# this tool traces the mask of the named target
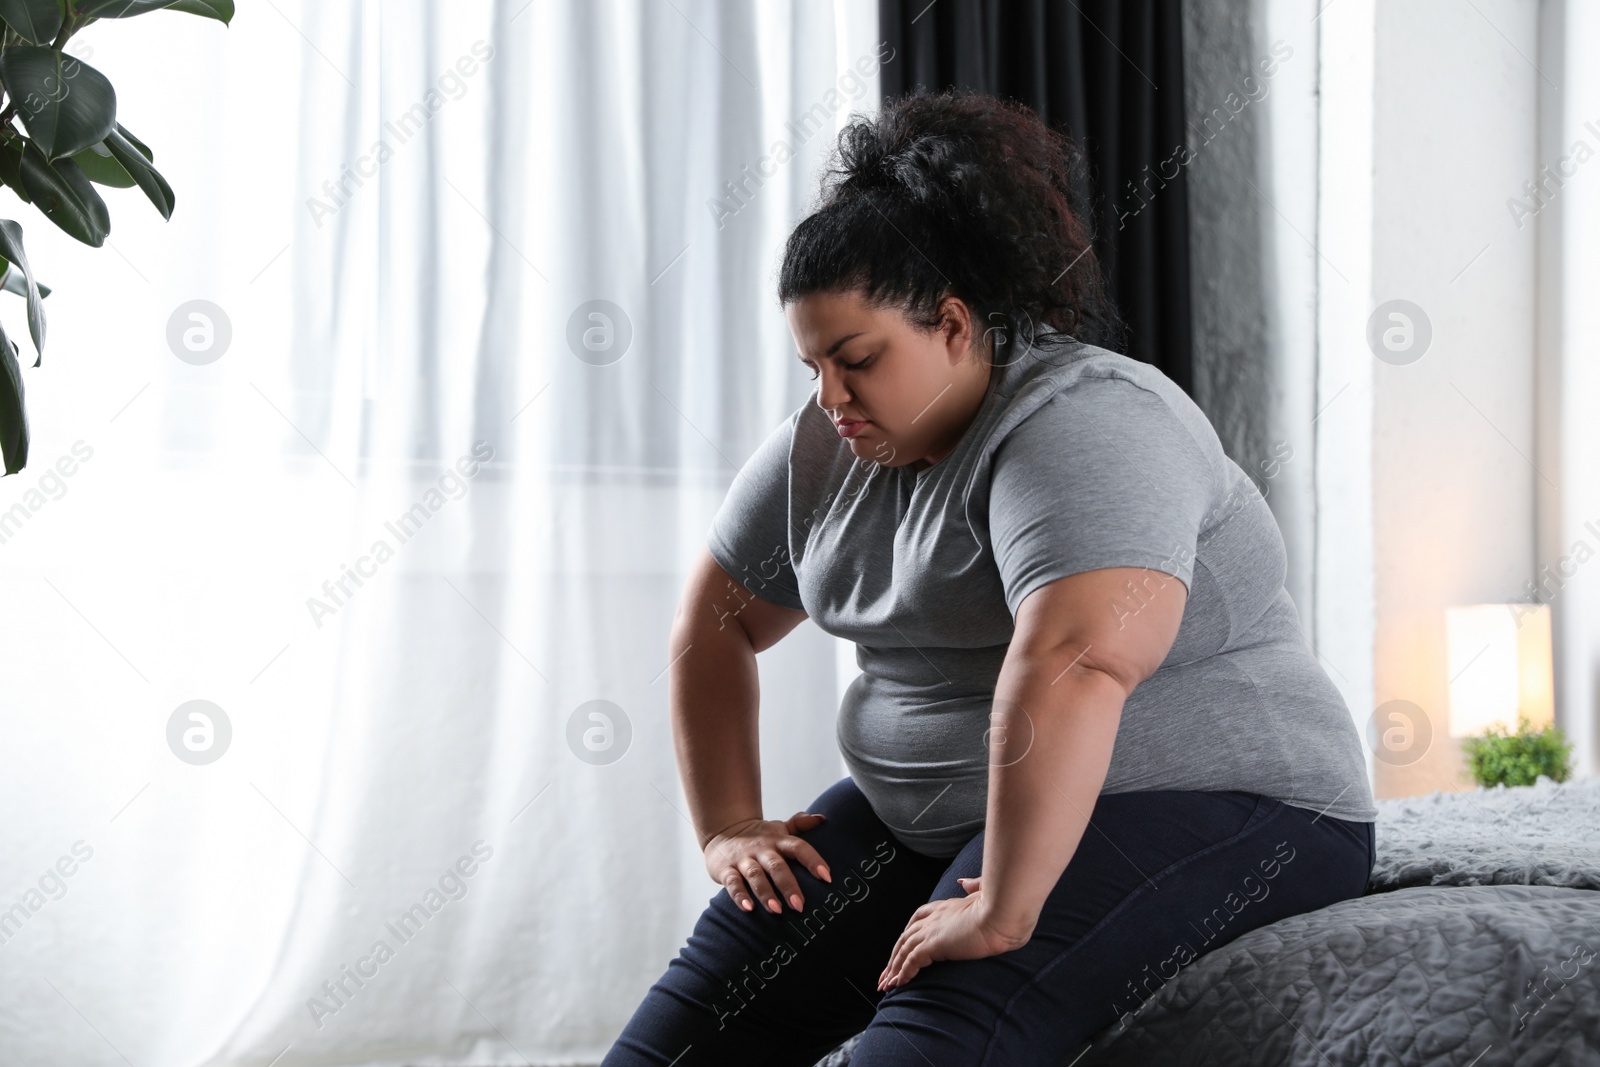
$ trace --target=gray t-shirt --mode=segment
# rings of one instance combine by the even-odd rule
[[[851,776],[901,843],[930,857],[951,858],[985,824],[991,703],[1020,602],[1037,586],[1074,573],[1113,566],[1153,568],[1181,580],[1190,592],[1175,643],[1158,670],[1136,688],[1124,705],[1103,793],[1166,789],[1251,791],[1339,818],[1365,822],[1376,818],[1361,742],[1347,706],[1308,645],[1285,585],[1286,550],[1275,519],[1254,483],[1224,451],[1207,417],[1182,390],[1156,367],[1098,347],[1054,348],[1037,345],[1019,354],[1002,345],[983,405],[951,454],[922,472],[856,458],[813,395],[760,445],[738,474],[712,524],[707,547],[721,566],[754,593],[780,605],[805,610],[820,629],[855,642],[860,670],[838,709],[837,739]],[[1160,589],[1148,582],[1115,611],[1131,614]]]

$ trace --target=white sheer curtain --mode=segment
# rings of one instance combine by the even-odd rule
[[[0,482],[0,512],[24,511],[0,546],[4,824],[0,913],[0,1059],[9,1064],[595,1063],[712,896],[677,781],[667,718],[667,633],[685,571],[738,464],[809,391],[771,289],[782,239],[807,208],[837,127],[876,104],[876,6],[869,2],[276,0],[243,6],[231,28],[166,12],[90,27],[81,48],[117,84],[123,122],[151,145],[178,198],[170,224],[130,192],[110,191],[114,230],[106,249],[82,248],[17,204],[36,271],[54,290],[45,365],[26,374],[35,434],[30,467]],[[810,623],[762,658],[764,791],[768,814],[789,815],[843,773],[835,748],[836,644]],[[211,324],[214,355],[225,317],[231,340],[211,363],[179,359],[168,337]],[[212,738],[183,736],[192,700],[211,701]]]

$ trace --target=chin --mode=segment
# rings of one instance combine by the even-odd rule
[[[886,449],[882,449],[879,444],[866,442],[860,437],[845,439],[853,454],[859,459],[876,463],[880,465],[887,465],[882,462],[881,456],[886,452],[892,456],[892,452]]]

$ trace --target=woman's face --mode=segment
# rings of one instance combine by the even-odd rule
[[[961,299],[947,296],[939,308],[945,317],[938,328],[927,332],[908,322],[898,310],[867,307],[856,292],[811,294],[789,303],[785,311],[802,362],[818,379],[818,405],[825,410],[857,456],[887,466],[909,465],[917,471],[943,459],[954,447],[980,407],[988,384],[990,371],[986,347],[969,309]]]

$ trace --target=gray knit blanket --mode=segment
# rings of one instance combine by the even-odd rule
[[[1369,894],[1411,886],[1517,884],[1600,889],[1600,777],[1558,784],[1542,774],[1534,786],[1486,789],[1377,801],[1376,866],[1369,880]]]

